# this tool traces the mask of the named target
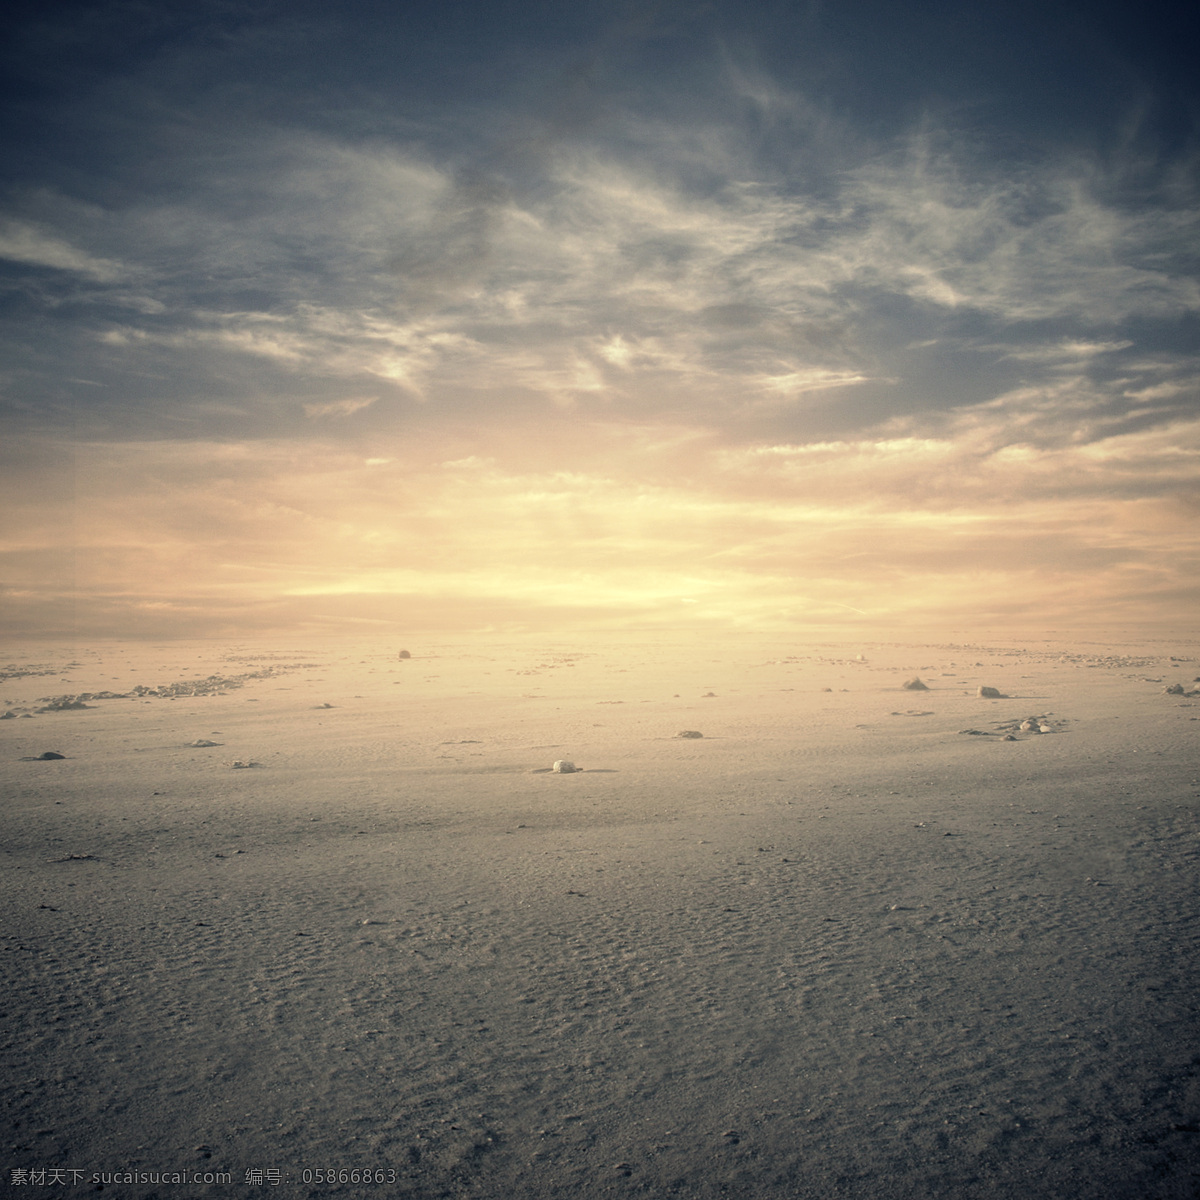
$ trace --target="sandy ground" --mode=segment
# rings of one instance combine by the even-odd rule
[[[155,1197],[242,1195],[460,1197],[1137,1198],[1200,1197],[1200,699],[1162,691],[1200,675],[1196,644],[827,645],[754,637],[708,646],[614,639],[602,644],[488,640],[400,645],[26,647],[10,652],[1,690],[14,717],[1,721],[4,1185],[15,1193]],[[126,692],[58,710],[45,698]],[[371,1182],[331,1182],[319,1173],[371,1170]],[[229,1183],[172,1182],[197,1172],[228,1173]],[[1052,732],[1003,734],[1031,715]],[[1012,698],[978,699],[980,683]],[[915,674],[930,691],[900,689]]]

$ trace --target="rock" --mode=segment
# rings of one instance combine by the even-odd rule
[[[573,762],[566,760],[558,760],[554,762],[552,769],[554,773],[576,773],[579,769]]]
[[[1008,734],[1001,740],[1012,742],[1019,741],[1013,734]]]
[[[197,748],[217,747],[223,744],[207,739],[200,738],[188,744],[190,747]]]
[[[398,654],[398,658],[402,660],[409,659],[411,658],[411,653],[406,649],[401,649]]]
[[[684,730],[679,732],[676,736],[680,738],[696,739],[704,737],[700,731],[690,730]]]
[[[982,736],[994,736],[987,731],[983,731],[975,729],[965,729],[958,732],[963,735]]]
[[[996,688],[984,685],[978,687],[977,695],[981,698],[993,698],[998,699],[1007,697]]]
[[[1163,688],[1163,693],[1173,695],[1181,695],[1185,694],[1185,690],[1182,684],[1172,684]]]
[[[64,754],[52,751],[46,751],[37,756],[37,760],[41,761],[60,760],[67,758]]]
[[[9,709],[2,714],[0,714],[0,720],[7,719],[15,719],[17,716],[17,714]]]
[[[913,679],[906,681],[902,684],[902,689],[913,691],[925,691],[929,690],[928,686],[918,677],[914,677]]]

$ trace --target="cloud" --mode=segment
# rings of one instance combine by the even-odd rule
[[[120,263],[94,255],[73,245],[64,238],[19,219],[0,220],[0,258],[16,262],[78,274],[100,283],[115,283],[128,278],[129,270]]]
[[[258,129],[236,135],[237,162],[259,162],[247,201],[236,201],[232,182],[201,181],[189,199],[141,205],[107,215],[104,235],[145,282],[146,305],[116,317],[93,299],[94,315],[74,327],[106,347],[112,372],[137,372],[147,349],[188,353],[201,378],[275,379],[263,394],[281,389],[287,376],[329,380],[325,395],[304,399],[314,410],[381,379],[452,412],[474,394],[539,397],[547,404],[644,416],[687,410],[701,422],[781,420],[790,399],[802,413],[815,393],[826,394],[827,421],[874,419],[882,407],[954,406],[955,377],[937,362],[944,350],[989,358],[995,396],[1013,388],[1015,372],[1089,364],[1138,349],[1123,324],[1176,320],[1200,306],[1196,283],[1162,251],[1195,236],[1195,220],[1178,204],[1122,205],[1099,167],[1083,159],[1024,166],[1015,175],[989,170],[967,144],[925,129],[895,147],[851,139],[840,150],[842,169],[815,188],[757,160],[732,115],[722,125],[711,111],[693,126],[623,114],[619,142],[578,138],[545,146],[531,179],[506,179],[503,159],[489,171],[436,161],[429,149]],[[9,243],[85,271],[117,291],[117,259],[67,242],[62,231],[17,225]],[[86,337],[73,347],[80,377],[92,378]],[[697,187],[692,164],[706,162],[715,182]],[[1143,375],[1136,389],[1160,387],[1166,380]],[[1111,384],[1114,404],[1133,389]]]
[[[377,401],[379,397],[373,397],[350,398],[322,403],[308,404],[303,405],[306,415],[312,418],[333,417],[347,417],[369,407]]]

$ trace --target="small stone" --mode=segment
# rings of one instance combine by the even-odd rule
[[[554,762],[552,769],[554,773],[576,773],[579,769],[574,763],[568,760],[558,760]]]
[[[978,689],[977,693],[980,698],[1006,698],[997,688],[984,685],[980,685]]]
[[[53,751],[46,751],[36,757],[39,761],[60,760],[67,758],[64,754]]]
[[[704,736],[701,731],[689,730],[684,730],[679,732],[676,736],[680,738],[693,739],[698,739]]]
[[[398,654],[398,658],[402,660],[411,659],[411,653],[406,649],[401,649]]]
[[[925,691],[929,690],[927,685],[917,676],[901,684],[904,690],[917,691]]]

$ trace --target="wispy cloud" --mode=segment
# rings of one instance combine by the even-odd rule
[[[8,219],[0,222],[0,259],[78,274],[101,283],[116,283],[126,278],[130,272],[119,263],[91,254],[70,243],[66,238],[19,219]]]

